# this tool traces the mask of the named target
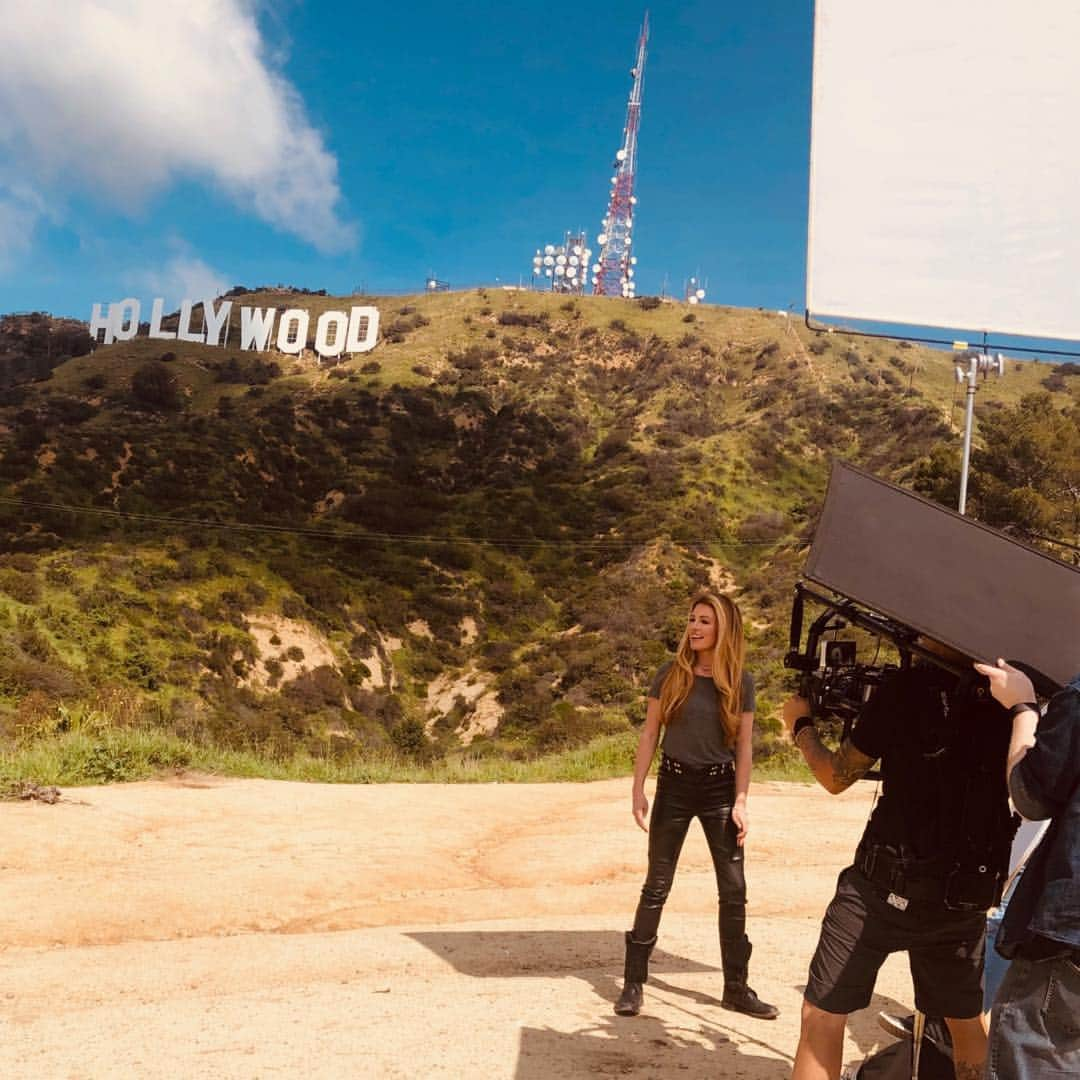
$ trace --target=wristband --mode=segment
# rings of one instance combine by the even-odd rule
[[[808,728],[814,728],[814,723],[811,716],[802,716],[795,721],[792,728],[792,740],[797,746],[797,740],[802,731]]]
[[[1021,712],[1031,711],[1038,714],[1038,705],[1034,702],[1019,702],[1010,707],[1008,711],[1010,718],[1016,718]]]

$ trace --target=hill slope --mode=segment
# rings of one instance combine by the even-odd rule
[[[833,456],[840,456],[900,482],[950,483],[940,453],[956,451],[960,418],[948,355],[888,342],[820,335],[777,313],[483,290],[379,300],[382,342],[375,350],[330,367],[304,357],[239,351],[235,330],[224,348],[137,338],[61,362],[48,379],[2,391],[0,479],[6,554],[0,555],[0,729],[23,740],[73,726],[141,722],[219,744],[350,757],[389,748],[423,759],[471,743],[471,753],[527,755],[627,730],[642,714],[642,686],[678,636],[686,598],[698,584],[735,592],[746,614],[766,745],[775,729],[767,719],[781,698],[789,598]],[[1010,362],[1008,376],[979,389],[979,413],[990,418],[1040,388],[1048,368]],[[310,295],[297,302],[315,315],[352,301]],[[291,307],[294,297],[252,292],[242,303]],[[1048,407],[1064,411],[1071,398],[1058,389]]]

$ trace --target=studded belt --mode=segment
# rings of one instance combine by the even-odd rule
[[[733,761],[714,763],[701,766],[690,765],[679,761],[663,753],[659,767],[659,775],[692,779],[717,778],[727,778],[734,779],[735,771]]]

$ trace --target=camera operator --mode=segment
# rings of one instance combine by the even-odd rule
[[[1028,820],[1051,820],[1050,827],[1025,868],[1007,908],[996,943],[997,951],[1012,961],[993,1003],[987,1080],[1038,1080],[1080,1075],[1080,674],[1067,688],[1052,698],[1044,716],[1039,719],[1031,679],[999,658],[997,665],[975,664],[976,669],[989,678],[993,695],[1013,716],[1007,767],[1007,783],[1016,807]]]
[[[957,1080],[975,1080],[982,1075],[987,1043],[981,992],[986,910],[999,900],[1014,827],[1003,776],[1009,737],[1008,715],[974,675],[961,678],[936,665],[919,661],[905,668],[888,671],[836,751],[828,749],[817,734],[808,700],[797,695],[783,705],[784,722],[819,783],[833,795],[845,791],[880,759],[883,788],[855,854],[854,864],[842,871],[825,916],[805,992],[793,1080],[835,1080],[841,1073],[846,1015],[869,1005],[877,974],[888,953],[908,951],[918,1009],[930,1016],[945,1017],[952,1039]],[[971,659],[924,637],[917,644],[958,670],[970,671]]]

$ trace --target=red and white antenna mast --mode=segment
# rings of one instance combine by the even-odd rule
[[[638,42],[635,66],[632,70],[633,83],[628,102],[623,142],[615,157],[611,197],[598,239],[599,251],[598,260],[593,266],[593,295],[633,297],[635,292],[634,277],[635,258],[631,253],[633,219],[637,199],[634,193],[636,174],[637,142],[649,29],[646,11]]]

